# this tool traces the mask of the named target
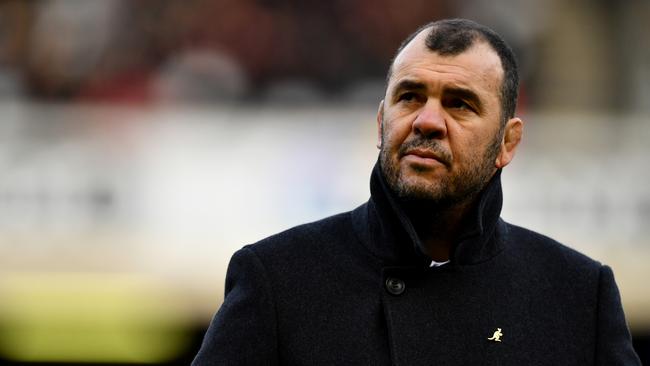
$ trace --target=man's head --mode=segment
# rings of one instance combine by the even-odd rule
[[[380,104],[378,115],[378,142],[382,171],[389,185],[402,199],[425,200],[447,204],[461,203],[471,199],[481,190],[497,170],[510,163],[521,137],[523,126],[522,120],[514,117],[518,86],[517,65],[512,51],[496,33],[485,27],[470,21],[454,19],[431,23],[421,28],[402,43],[389,70],[385,98]]]

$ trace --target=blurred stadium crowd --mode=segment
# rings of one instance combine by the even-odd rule
[[[644,16],[649,13],[647,1],[634,0],[622,2],[610,0],[564,2],[560,1],[469,0],[458,2],[445,0],[396,2],[391,0],[320,1],[312,0],[142,0],[138,1],[4,0],[0,2],[0,93],[4,96],[15,96],[45,100],[119,102],[247,100],[289,101],[296,103],[324,98],[374,102],[388,63],[398,43],[417,25],[443,17],[468,17],[490,25],[505,36],[520,57],[527,101],[540,108],[580,109],[591,108],[621,110],[650,109],[650,63],[646,37],[649,32]]]
[[[416,25],[450,13],[442,2],[414,1],[401,4],[391,1],[269,1],[247,0],[206,1],[202,0],[176,1],[65,1],[3,1],[0,12],[2,19],[2,54],[4,93],[22,93],[30,97],[61,100],[73,100],[142,102],[161,95],[188,99],[255,98],[281,80],[296,80],[317,86],[319,92],[337,91],[356,80],[382,75],[396,43]],[[397,17],[386,17],[390,13],[404,14]]]

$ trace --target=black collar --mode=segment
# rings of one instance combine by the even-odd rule
[[[429,266],[432,260],[423,253],[422,244],[410,220],[400,205],[393,192],[388,188],[378,163],[376,163],[371,175],[370,185],[371,197],[367,203],[354,210],[352,214],[355,230],[368,249],[386,265]],[[470,215],[461,229],[461,234],[452,249],[451,260],[452,265],[466,265],[479,263],[488,260],[498,254],[502,249],[501,240],[496,240],[498,223],[502,223],[499,217],[502,205],[502,191],[499,170],[482,191]]]

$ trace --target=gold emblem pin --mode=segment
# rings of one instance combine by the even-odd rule
[[[497,328],[497,330],[493,333],[492,337],[486,339],[497,342],[501,342],[501,338],[503,335],[502,331],[501,333],[501,328]]]

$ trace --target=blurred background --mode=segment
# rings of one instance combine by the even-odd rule
[[[412,0],[404,3],[391,0],[85,0],[1,0],[0,5],[0,364],[7,365],[182,365],[191,362],[212,315],[222,302],[225,270],[231,254],[240,247],[291,226],[356,207],[369,197],[369,175],[376,158],[375,116],[390,58],[402,39],[425,22],[446,17],[467,17],[492,27],[511,44],[520,58],[522,85],[519,113],[527,122],[523,147],[503,176],[505,194],[504,219],[543,232],[613,267],[639,355],[650,363],[650,163],[650,1],[579,0]]]

